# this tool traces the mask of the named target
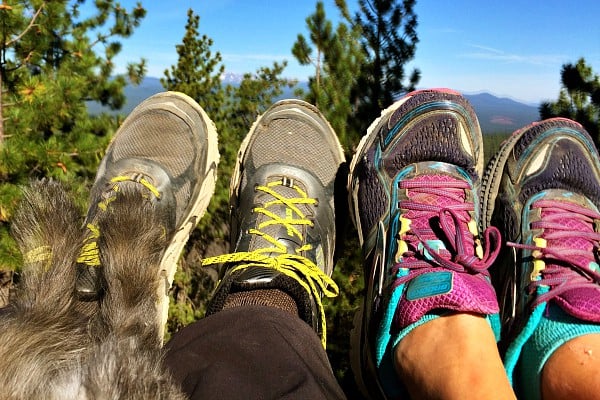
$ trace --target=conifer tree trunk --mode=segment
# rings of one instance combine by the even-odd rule
[[[2,74],[0,71],[0,145],[1,147],[4,142],[4,116],[3,107],[4,105],[2,96],[3,90],[3,85]]]

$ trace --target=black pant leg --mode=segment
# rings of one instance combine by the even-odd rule
[[[341,399],[345,397],[333,374],[326,354],[317,335],[305,322],[287,312],[265,306],[248,306],[223,310],[189,326],[176,333],[166,346],[167,354],[165,361],[176,381],[180,383],[183,390],[192,399]]]

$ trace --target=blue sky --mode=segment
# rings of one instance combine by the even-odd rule
[[[422,75],[419,87],[450,87],[467,93],[488,92],[497,95],[535,104],[542,100],[556,100],[559,89],[559,75],[562,64],[584,57],[595,73],[600,74],[600,2],[595,0],[530,0],[508,1],[458,0],[422,0],[417,2],[416,11],[419,23],[417,53],[410,66],[420,68]],[[215,40],[212,49],[220,52],[228,72],[236,73],[253,72],[259,67],[271,65],[273,61],[289,61],[284,75],[293,78],[304,79],[312,73],[312,68],[298,65],[291,54],[291,48],[298,33],[307,34],[305,18],[314,12],[316,0],[177,0],[163,1],[141,1],[148,12],[142,24],[131,38],[123,41],[123,52],[116,61],[122,71],[126,63],[144,57],[148,62],[148,76],[163,77],[165,69],[177,62],[175,47],[183,39],[187,9],[192,8],[200,17],[200,32]],[[324,0],[328,18],[335,22],[340,19],[333,0]],[[134,0],[121,0],[122,5],[136,4]],[[351,8],[356,8],[356,0],[347,0]]]

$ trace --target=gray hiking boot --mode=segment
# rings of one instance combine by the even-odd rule
[[[90,205],[85,223],[89,233],[77,262],[78,274],[76,290],[80,299],[86,301],[98,300],[102,294],[104,282],[97,244],[98,237],[102,235],[97,224],[100,215],[110,207],[120,190],[128,186],[140,186],[147,199],[152,201],[169,216],[164,230],[170,238],[169,244],[164,253],[158,273],[164,283],[157,288],[159,296],[160,323],[163,328],[168,315],[169,292],[176,270],[177,260],[191,232],[206,209],[214,190],[216,178],[216,170],[219,158],[216,129],[213,123],[203,110],[192,98],[178,92],[166,92],[152,96],[136,107],[122,124],[108,148],[98,170],[95,182],[91,190]]]
[[[232,253],[204,260],[203,265],[224,263],[223,276],[209,305],[207,315],[221,311],[229,294],[258,290],[279,289],[295,300],[300,317],[316,330],[325,345],[325,324],[321,295],[332,296],[337,295],[337,287],[331,278],[336,234],[334,195],[337,173],[345,160],[338,138],[328,123],[315,107],[298,100],[285,100],[277,103],[256,121],[241,145],[230,188]]]

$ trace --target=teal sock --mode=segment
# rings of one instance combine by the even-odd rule
[[[600,324],[590,323],[583,321],[569,315],[558,306],[553,304],[542,304],[537,317],[537,325],[523,345],[519,354],[513,354],[513,358],[518,359],[519,365],[513,376],[518,375],[517,391],[526,399],[541,399],[541,374],[543,367],[552,354],[563,344],[570,340],[583,335],[593,333],[600,333]]]

